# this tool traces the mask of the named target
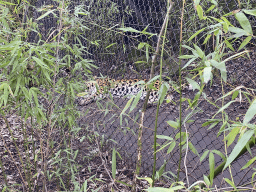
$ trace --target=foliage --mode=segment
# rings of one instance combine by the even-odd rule
[[[0,109],[2,116],[6,119],[8,112],[12,111],[21,117],[25,123],[24,125],[30,125],[32,129],[24,129],[24,138],[28,134],[32,134],[32,143],[24,142],[24,146],[33,145],[32,157],[26,150],[26,160],[21,160],[21,165],[19,172],[24,172],[27,183],[24,190],[29,191],[33,190],[33,183],[36,183],[37,177],[32,175],[44,175],[42,186],[37,185],[37,189],[42,187],[40,190],[46,191],[46,184],[57,179],[56,185],[66,190],[72,186],[75,190],[80,189],[80,185],[76,180],[78,169],[76,162],[78,151],[72,149],[72,139],[76,136],[78,127],[76,123],[76,119],[79,115],[77,111],[74,107],[75,91],[81,91],[82,87],[78,84],[82,77],[82,72],[87,75],[94,66],[90,60],[84,58],[84,46],[82,40],[83,29],[87,28],[77,14],[69,12],[68,8],[69,4],[63,1],[57,1],[58,5],[56,8],[47,6],[40,9],[42,14],[37,21],[49,16],[58,16],[59,21],[57,30],[49,35],[45,42],[42,38],[37,22],[33,22],[33,18],[26,17],[28,22],[23,23],[23,20],[18,15],[32,6],[26,1],[22,1],[17,3],[0,2],[0,13],[1,23],[0,27],[1,41],[0,49],[1,51],[1,61],[0,68],[1,72],[0,97]],[[31,43],[29,38],[32,33],[36,33],[38,41]],[[44,140],[36,141],[34,136],[38,134],[41,139],[45,135]],[[76,43],[70,44],[70,37],[76,40]],[[70,75],[65,73],[65,69],[70,69]],[[87,13],[79,9],[79,14],[85,14]],[[61,52],[65,52],[65,56],[61,58]],[[76,64],[71,69],[71,62]],[[41,153],[34,146],[39,146]],[[11,189],[14,187],[8,185],[7,188]],[[34,157],[34,162],[29,160]],[[83,187],[86,188],[86,181]],[[76,76],[76,78],[71,78],[71,76]],[[19,177],[23,178],[22,173]],[[30,170],[34,170],[33,174]]]

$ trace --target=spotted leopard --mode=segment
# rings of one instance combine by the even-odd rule
[[[158,101],[159,95],[160,81],[158,80],[151,82],[145,79],[144,80],[134,79],[128,79],[118,80],[107,78],[95,78],[95,81],[90,81],[86,83],[86,87],[87,87],[86,91],[77,95],[78,96],[77,101],[79,105],[86,105],[99,99],[103,99],[109,96],[110,94],[108,93],[111,93],[112,97],[117,98],[122,98],[126,96],[128,97],[133,95],[137,95],[141,90],[141,94],[140,98],[141,100],[145,100],[147,93],[147,87],[149,87],[152,91],[150,92],[148,104],[152,104]],[[172,101],[172,95],[168,93],[166,99],[170,101],[171,99]]]

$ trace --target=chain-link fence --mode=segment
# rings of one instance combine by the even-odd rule
[[[150,64],[147,60],[146,51],[138,48],[139,42],[146,42],[153,48],[148,52],[151,57],[158,39],[156,35],[150,38],[145,34],[139,35],[130,31],[125,32],[119,28],[130,27],[139,31],[145,30],[150,33],[159,33],[165,17],[167,6],[166,1],[160,0],[127,0],[123,1],[117,0],[89,0],[87,1],[74,1],[70,5],[69,9],[74,12],[81,10],[87,11],[88,15],[84,16],[84,21],[88,27],[84,33],[86,52],[85,57],[92,59],[99,68],[93,72],[96,77],[102,75],[120,79],[125,78],[149,78]],[[140,102],[135,110],[123,119],[121,126],[119,116],[128,99],[114,99],[116,106],[112,105],[107,99],[80,108],[82,110],[90,109],[92,111],[78,121],[82,127],[91,127],[99,132],[116,141],[118,150],[131,168],[134,168],[137,157],[137,139],[140,115],[143,102]],[[211,119],[218,109],[205,100],[201,99],[199,105],[198,112],[192,117],[193,121],[185,126],[189,135],[189,141],[194,145],[200,156],[207,150],[218,150],[226,154],[226,147],[223,142],[223,134],[216,137],[219,130],[218,124],[211,129],[201,126],[207,119]],[[255,52],[252,52],[251,60],[243,59],[237,59],[226,63],[228,74],[228,86],[222,88],[220,82],[216,81],[212,86],[206,87],[205,92],[209,100],[213,102],[222,96],[223,90],[228,91],[233,87],[240,85],[253,88],[255,86],[254,77],[256,73]],[[164,62],[164,74],[175,80],[178,67],[176,63],[178,57],[180,30],[180,15],[182,7],[182,1],[174,0],[174,6],[170,14],[165,47]],[[142,167],[141,173],[148,176],[152,174],[153,152],[153,141],[156,107],[152,106],[146,110],[146,116],[144,120],[143,137]],[[214,49],[212,40],[203,45],[203,38],[190,42],[185,41],[198,30],[207,26],[207,22],[201,22],[198,18],[192,1],[186,1],[183,33],[184,43],[197,43],[206,52],[210,52]],[[169,136],[174,138],[178,132],[167,124],[168,120],[176,120],[179,116],[178,94],[173,93],[176,104],[165,104],[160,108],[157,134]],[[203,179],[203,175],[209,175],[209,165],[208,158],[201,162],[196,154],[189,150],[187,154],[182,152],[183,160],[186,154],[186,164],[191,184],[195,180]],[[165,170],[168,177],[173,177],[178,168],[179,154],[179,149],[176,144],[176,149],[167,155],[167,149],[159,151],[157,155],[157,166],[158,170],[166,160],[167,162]],[[253,170],[249,169],[239,170],[250,158],[250,154],[244,154],[232,164],[232,172],[235,183],[240,185],[249,183]],[[248,8],[256,7],[255,3],[250,4],[244,0],[237,1],[229,0],[218,1],[218,12],[211,11],[212,16],[216,16],[243,8]],[[230,120],[237,120],[245,113],[249,106],[245,103],[235,102],[226,110]],[[42,20],[41,30],[45,37],[55,29],[58,21],[50,15]],[[229,172],[226,170],[214,180],[214,184],[221,186],[224,177],[229,177]],[[38,1],[36,6],[39,7],[55,3],[51,1]],[[182,112],[184,116],[189,113],[188,104],[184,101]],[[182,93],[187,97],[194,98],[195,92],[186,90]],[[202,8],[206,9],[211,5],[210,1],[201,1]],[[216,154],[215,159],[215,166],[219,165],[223,160]],[[182,165],[180,178],[185,179],[185,169]],[[255,18],[248,16],[252,24],[256,22]],[[158,139],[158,144],[163,145],[163,140]],[[220,99],[216,104],[221,107],[222,103]],[[159,67],[156,67],[156,74],[159,74]],[[233,145],[227,149],[228,154],[231,150]],[[251,154],[256,154],[254,147]],[[233,25],[237,20],[233,19]],[[36,18],[40,15],[35,13]]]

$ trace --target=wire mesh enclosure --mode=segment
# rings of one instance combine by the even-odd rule
[[[167,2],[163,0],[96,0],[79,1],[73,1],[68,8],[79,19],[89,27],[85,29],[79,29],[84,40],[84,58],[92,59],[98,68],[93,70],[93,76],[105,76],[117,79],[140,79],[149,78],[152,57],[158,40],[158,35],[161,29],[167,11]],[[88,112],[78,122],[81,127],[91,127],[101,134],[116,141],[115,145],[131,169],[135,167],[137,156],[137,139],[139,123],[143,102],[139,102],[135,110],[123,117],[120,124],[120,114],[129,99],[125,98],[120,99],[114,98],[114,103],[108,99],[104,99],[85,106],[78,106],[79,110]],[[189,135],[189,141],[195,148],[181,154],[186,164],[191,183],[203,179],[203,175],[209,175],[209,163],[207,158],[200,163],[200,156],[207,150],[220,150],[223,154],[231,152],[233,144],[227,149],[223,143],[224,136],[222,132],[218,137],[219,124],[209,130],[207,126],[202,126],[205,121],[212,118],[218,110],[204,98],[200,99],[197,113],[190,119],[194,120],[184,125]],[[254,81],[256,72],[255,51],[251,51],[250,55],[251,59],[239,58],[226,63],[228,74],[228,82],[223,88],[220,79],[215,79],[212,85],[207,85],[204,91],[206,98],[220,107],[223,101],[217,99],[222,96],[224,89],[226,93],[235,87],[241,85],[252,88],[256,87]],[[178,60],[180,41],[180,17],[182,6],[182,1],[174,0],[174,6],[171,10],[166,36],[165,50],[163,56],[163,67],[164,75],[175,81],[177,80]],[[195,43],[208,53],[214,50],[214,40],[210,39],[207,43],[203,44],[206,33],[202,32],[201,38],[186,42],[190,37],[201,28],[206,27],[209,23],[200,21],[195,10],[193,1],[187,1],[186,3],[182,34],[184,44],[191,46]],[[142,152],[142,165],[141,174],[150,176],[152,172],[153,156],[153,140],[156,111],[156,104],[146,110],[143,129]],[[174,93],[174,103],[163,104],[160,109],[159,114],[157,134],[175,138],[179,130],[168,126],[167,120],[175,121],[179,116],[179,93]],[[166,162],[165,176],[173,178],[178,168],[179,154],[179,148],[177,144],[173,151],[167,154],[168,148],[161,150],[157,153],[157,170]],[[251,178],[246,175],[252,175],[253,171],[248,169],[241,170],[242,166],[251,158],[249,153],[237,159],[232,165],[232,171],[235,183],[240,185],[249,183]],[[254,8],[256,4],[247,4],[246,0],[235,1],[231,0],[218,1],[218,13],[213,10],[208,12],[214,17],[243,8]],[[56,28],[58,20],[50,13],[49,16],[39,21],[43,38],[47,39],[49,33],[57,33]],[[241,102],[234,102],[227,110],[228,117],[234,121],[241,118],[240,114],[245,114],[249,104]],[[214,180],[214,185],[221,186],[224,177],[229,177],[229,172],[226,170]],[[47,5],[57,6],[55,1],[37,1],[36,7]],[[184,97],[194,98],[196,91],[186,89],[182,93]],[[182,116],[184,117],[191,112],[186,101],[182,105]],[[186,180],[184,164],[182,163],[180,179]],[[211,6],[211,2],[205,0],[200,3],[205,9]],[[215,166],[219,165],[222,161],[221,156],[215,155]],[[255,32],[255,17],[248,16]],[[157,139],[159,146],[164,144],[165,140]],[[155,75],[159,75],[159,64],[155,69]],[[79,40],[70,38],[70,43],[74,44]],[[33,17],[38,18],[41,13],[35,12]],[[232,24],[239,25],[234,17]],[[255,146],[252,150],[252,154],[256,155]],[[139,48],[143,43],[149,47]],[[214,118],[221,118],[221,113]],[[145,31],[139,34],[135,31]],[[159,55],[156,63],[159,63]],[[38,38],[34,36],[31,40]],[[82,12],[86,15],[78,14]],[[181,51],[185,54],[185,49]],[[184,76],[188,73],[184,71]],[[130,30],[125,31],[128,27]]]

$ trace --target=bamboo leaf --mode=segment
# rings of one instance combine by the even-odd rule
[[[245,146],[250,139],[253,135],[254,134],[254,130],[250,130],[245,133],[244,134],[240,139],[236,145],[228,158],[224,167],[223,170],[224,171],[227,167],[228,166],[234,161],[241,151]]]
[[[115,181],[116,173],[116,152],[115,148],[113,148],[112,155],[112,176]]]
[[[192,152],[198,156],[200,157],[199,153],[198,152],[194,146],[190,141],[188,144],[188,145]]]
[[[232,51],[236,51],[235,50],[232,45],[229,41],[225,39],[224,41],[227,47],[231,49]]]
[[[54,12],[55,10],[56,9],[48,11],[36,19],[38,21],[42,19],[48,15]]]
[[[240,128],[238,127],[236,127],[231,130],[231,131],[224,140],[228,140],[227,146],[229,147],[233,142],[235,139],[240,130]]]
[[[211,184],[207,176],[203,175],[204,179],[204,183],[205,182],[207,186],[211,186],[209,185]]]
[[[211,152],[216,154],[220,156],[223,160],[226,160],[225,154],[224,156],[220,151],[216,150],[212,150]]]
[[[134,110],[137,105],[141,97],[143,90],[143,88],[141,88],[141,89],[137,95],[136,95],[134,100],[131,106],[129,113],[132,111],[133,111],[133,108]]]
[[[198,58],[196,57],[195,57],[191,59],[184,65],[186,66],[182,67],[181,71],[182,70],[185,69],[187,67],[194,61]]]
[[[171,120],[167,121],[167,123],[172,127],[176,129],[179,128],[179,123]]]
[[[195,81],[189,78],[185,77],[185,78],[188,82],[191,86],[192,84],[193,91],[196,89],[200,90],[200,88],[199,84]]]
[[[204,83],[209,83],[207,82],[211,79],[212,73],[211,74],[212,67],[205,67],[204,70],[204,75],[203,73],[204,79]]]
[[[205,53],[196,45],[194,44],[195,49],[200,58],[203,59],[205,57]]]
[[[205,28],[203,28],[199,30],[190,37],[187,41],[188,43],[190,41],[200,33],[205,30],[206,26]]]
[[[237,190],[237,189],[234,183],[227,178],[224,178],[225,181],[235,189],[236,192]]]
[[[164,82],[161,86],[159,92],[159,104],[161,105],[165,98],[166,94],[169,89],[170,88],[168,83],[166,82]]]
[[[176,142],[174,141],[172,141],[167,151],[167,153],[168,155],[171,151],[172,153],[172,151],[176,145]]]
[[[196,57],[193,55],[182,55],[177,58],[183,59],[187,59],[194,58]]]
[[[243,123],[244,125],[250,122],[253,117],[255,116],[256,112],[256,99],[254,99],[252,103],[246,113],[244,119]]]
[[[241,169],[241,170],[245,169],[251,165],[255,160],[256,162],[256,155],[255,157],[249,160],[246,164],[247,165],[244,165]]]
[[[201,20],[204,19],[206,18],[203,16],[203,10],[201,6],[199,5],[197,5],[196,8],[198,15]]]
[[[243,13],[244,12],[247,14],[254,16],[256,16],[256,9],[251,10],[247,10],[243,9]]]
[[[202,155],[200,158],[200,162],[201,162],[205,159],[209,152],[209,150],[206,150]]]
[[[209,158],[209,162],[210,176],[210,184],[212,185],[213,184],[214,172],[215,162],[214,158],[214,154],[211,152],[210,151]]]
[[[246,31],[243,29],[236,27],[229,27],[228,31],[239,34],[242,33],[246,34]]]
[[[250,41],[252,38],[252,36],[248,36],[241,44],[238,49],[238,51],[245,47]]]
[[[174,138],[164,135],[157,135],[156,137],[159,139],[164,139],[172,141],[173,139]]]
[[[226,109],[228,106],[229,108],[229,105],[235,102],[234,100],[227,103],[227,104],[220,108],[216,114],[213,116],[215,116],[219,113]]]
[[[251,25],[249,21],[243,12],[239,12],[235,14],[235,17],[239,22],[241,26],[247,33],[251,35],[253,34]]]

